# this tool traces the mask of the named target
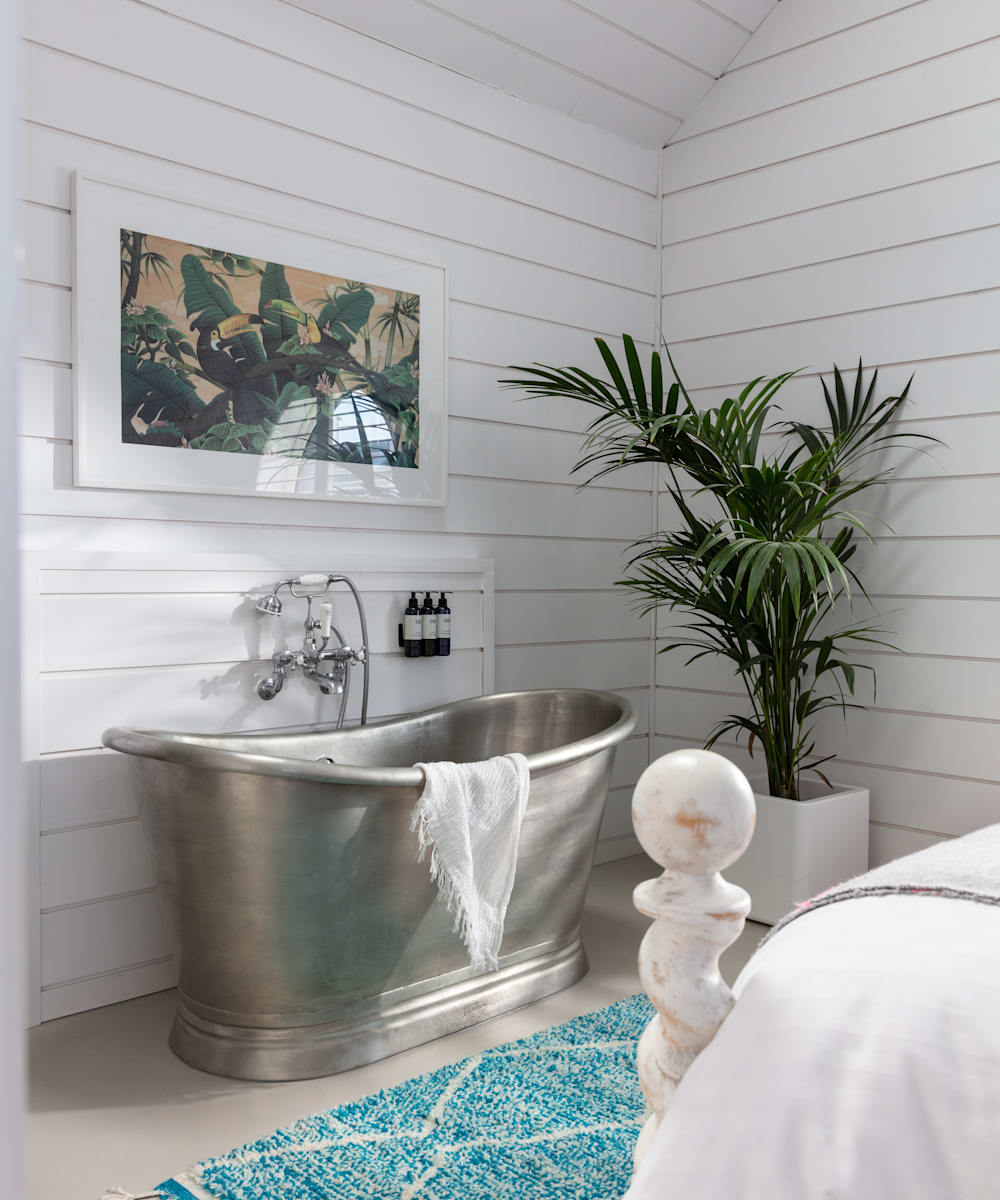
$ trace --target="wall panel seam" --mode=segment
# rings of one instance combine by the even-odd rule
[[[33,48],[80,63],[104,72],[246,118],[279,131],[288,132],[371,159],[383,162],[401,172],[409,172],[444,182],[449,185],[482,194],[527,210],[536,211],[576,225],[592,229],[606,236],[617,238],[649,248],[656,244],[641,237],[619,232],[588,221],[470,183],[461,179],[450,177],[368,150],[346,144],[312,130],[290,124],[262,114],[250,112],[234,105],[103,63],[90,57],[48,45],[31,38],[23,38],[24,43]],[[71,129],[59,131],[76,136]]]
[[[992,726],[1000,726],[1000,717],[987,717],[931,711],[898,708],[876,705],[865,705],[865,712],[894,716],[923,718],[975,725]],[[716,696],[723,698],[742,701],[746,699],[745,693],[737,693],[713,689],[664,684],[659,683],[656,690],[685,694]]]
[[[490,39],[562,71],[647,110],[667,117],[680,124],[682,118],[669,110],[653,104],[597,78],[533,49],[529,45],[517,42],[499,33],[460,16],[454,12],[439,8],[429,0],[416,0],[416,2],[441,14],[457,22]]]
[[[794,273],[805,269],[858,259],[917,246],[931,244],[1000,228],[1000,221],[981,225],[964,227],[902,242],[891,242],[823,259],[810,259],[787,266],[724,279],[663,293],[663,299],[705,291],[740,283]]]
[[[787,220],[826,209],[831,209],[927,184],[981,171],[1000,165],[1000,159],[992,159],[987,161],[885,187],[794,210],[781,212],[740,224],[725,227],[663,244],[666,251],[675,246],[685,245],[730,233]]]
[[[312,63],[304,63],[261,43],[236,36],[228,31],[204,24],[145,0],[129,0],[135,5],[155,12],[171,20],[270,55],[295,67],[335,80],[413,111],[424,113],[446,125],[452,125],[533,156],[568,167],[590,177],[614,184],[644,196],[654,196],[647,189],[584,166],[575,160],[561,157],[503,136],[492,131],[373,87],[360,80],[341,75]],[[321,14],[291,6],[304,15],[326,20]]]
[[[666,47],[611,19],[599,11],[590,8],[576,0],[563,0],[567,4],[583,13],[588,17],[615,30],[631,40],[650,48],[668,59],[701,75],[712,84],[719,78],[714,73],[685,58]]]
[[[721,131],[744,125],[779,112],[788,111],[800,105],[830,96],[847,92],[871,82],[904,73],[910,70],[998,40],[1000,34],[996,34],[908,62],[841,85],[805,95],[781,104],[691,134],[685,137],[675,135],[670,141],[669,146],[687,144]]]
[[[309,195],[297,193],[249,179],[222,174],[196,165],[176,162],[141,149],[132,148],[22,116],[23,125],[69,138],[79,142],[103,146],[116,151],[124,151],[134,158],[151,160],[172,168],[182,167],[185,171],[260,192],[287,198],[334,212],[365,219],[386,227],[489,254],[515,262],[520,262],[627,291],[643,296],[652,295],[648,290],[590,275],[546,262],[501,251],[487,245],[467,241],[383,217],[375,217],[362,209],[352,209]],[[23,202],[31,202],[30,197],[22,196]],[[595,226],[601,233],[611,232]]]
[[[122,892],[48,907],[42,907],[40,911],[43,917],[54,914],[74,909],[89,907],[100,904],[113,902],[124,899],[155,894],[158,888],[154,885],[149,887]]]
[[[881,361],[878,365],[880,370],[893,367],[916,367],[927,364],[989,357],[1000,354],[1000,349],[989,348],[981,350],[969,351],[919,358]],[[721,388],[741,388],[747,382],[738,380],[714,384],[691,385],[688,390],[692,393],[717,390]],[[816,379],[828,373],[828,369],[820,368],[800,371],[795,378],[800,379]]]
[[[136,815],[132,815],[87,822],[71,825],[44,828],[40,829],[40,837],[45,838],[53,837],[64,834],[71,834],[83,831],[137,823],[141,819]]]
[[[841,317],[861,315],[911,307],[922,304],[933,304],[941,301],[1000,292],[1000,285],[986,288],[974,288],[952,293],[940,293],[934,295],[862,308],[838,311],[758,326],[750,326],[675,340],[671,345],[678,346],[713,341],[728,337],[733,337],[830,321]]]
[[[1000,779],[932,771],[921,768],[916,768],[895,764],[850,759],[842,755],[837,755],[834,761],[847,765],[930,778],[980,784],[1000,789]],[[688,745],[694,744],[693,740],[674,733],[665,733],[661,731],[655,735],[660,739],[672,741],[681,741]],[[715,744],[746,753],[746,745],[721,739]]]
[[[90,974],[44,984],[40,988],[42,993],[102,979],[106,979],[122,975],[148,967],[171,963],[172,955],[168,955],[121,966]]]
[[[840,142],[831,143],[733,172],[703,180],[664,193],[664,199],[711,186],[729,180],[744,178],[790,163],[800,161],[847,147],[861,144],[906,130],[917,128],[961,114],[986,108],[1000,103],[1000,98],[994,97],[934,114],[909,122],[905,122]]]
[[[816,37],[750,61],[729,68],[725,74],[733,74],[773,60],[808,46],[817,44],[843,33],[875,23],[887,18],[929,2],[929,0],[911,0],[895,8],[843,27],[828,32]],[[835,12],[835,6],[829,5],[829,9]]]

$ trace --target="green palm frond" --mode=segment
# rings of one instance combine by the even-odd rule
[[[575,470],[585,475],[583,486],[625,467],[654,463],[677,513],[677,527],[636,542],[619,585],[630,591],[641,614],[661,609],[680,616],[679,636],[668,638],[660,652],[684,651],[688,665],[710,655],[727,658],[746,692],[749,712],[729,715],[708,734],[707,746],[726,736],[743,736],[762,749],[772,793],[798,798],[801,774],[830,760],[816,755],[816,721],[822,712],[864,707],[855,697],[862,673],[875,680],[869,663],[850,661],[851,650],[888,645],[877,623],[835,624],[840,611],[852,611],[856,596],[868,597],[851,564],[859,542],[873,541],[876,519],[855,507],[861,494],[889,480],[893,468],[866,465],[873,456],[936,439],[896,431],[892,425],[909,399],[910,382],[898,395],[877,398],[877,370],[866,383],[860,361],[851,387],[834,366],[832,386],[821,380],[828,427],[780,418],[777,399],[796,371],[756,379],[712,408],[698,409],[681,379],[666,344],[662,347],[672,379],[666,379],[660,350],[652,349],[646,369],[633,338],[623,334],[621,354],[616,355],[604,339],[595,339],[604,372],[536,363],[499,382],[533,399],[570,398],[587,404],[592,412]]]

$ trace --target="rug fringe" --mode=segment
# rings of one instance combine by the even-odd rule
[[[166,1200],[165,1194],[158,1190],[148,1191],[136,1194],[131,1193],[120,1187],[115,1187],[105,1192],[99,1200]]]

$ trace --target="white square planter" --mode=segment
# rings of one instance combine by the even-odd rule
[[[835,785],[832,792],[819,780],[802,782],[803,799],[795,801],[766,794],[766,779],[751,779],[757,808],[755,832],[743,856],[723,872],[725,878],[744,888],[752,897],[750,919],[772,925],[803,900],[868,869],[869,789]]]

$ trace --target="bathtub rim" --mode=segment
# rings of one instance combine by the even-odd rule
[[[380,787],[406,788],[423,787],[425,774],[418,767],[370,767],[312,761],[248,751],[227,750],[199,744],[205,736],[236,737],[270,733],[333,732],[333,725],[303,725],[275,730],[248,731],[217,735],[141,728],[111,727],[102,734],[103,746],[122,753],[148,759],[216,771],[260,775],[298,781]],[[365,729],[419,722],[443,712],[498,700],[541,695],[566,695],[597,696],[619,707],[619,717],[601,732],[526,757],[530,773],[561,767],[616,746],[632,734],[638,719],[630,701],[616,693],[597,689],[549,688],[492,693],[456,701],[400,717],[371,722]]]

